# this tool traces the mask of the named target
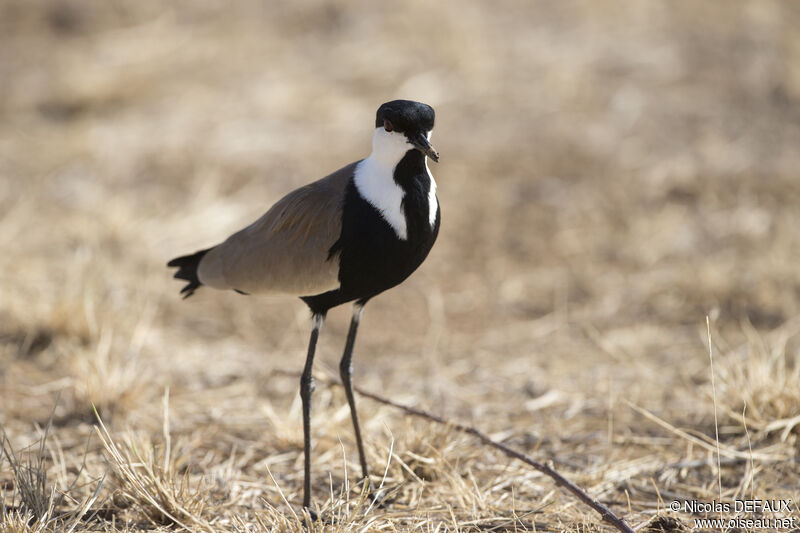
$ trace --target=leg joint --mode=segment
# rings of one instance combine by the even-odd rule
[[[346,360],[344,357],[340,362],[339,368],[340,372],[340,376],[343,381],[349,381],[353,375],[353,371],[352,360]]]
[[[309,373],[303,373],[300,380],[300,384],[301,394],[306,395],[313,393],[315,389],[315,382],[312,375]]]

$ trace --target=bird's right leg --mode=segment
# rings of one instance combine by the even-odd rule
[[[311,399],[314,388],[314,383],[312,374],[313,362],[317,341],[325,316],[324,314],[319,314],[315,313],[312,317],[312,329],[309,344],[307,358],[300,382],[300,390],[302,403],[303,419],[304,443],[304,480],[303,507],[310,510],[311,500],[311,446],[310,423]]]
[[[352,376],[353,372],[352,361],[353,350],[355,342],[358,327],[365,302],[359,301],[353,304],[353,312],[344,352],[343,356],[340,362],[340,376],[343,384],[350,410],[363,478],[368,484],[369,478],[369,472],[360,431],[360,428],[352,386]]]
[[[350,409],[354,430],[363,479],[369,491],[369,497],[377,506],[382,506],[390,501],[384,491],[373,492],[370,485],[368,464],[361,435],[352,382],[353,369],[352,364],[352,359],[356,336],[362,313],[366,300],[359,300],[353,304],[353,312],[343,357],[340,362],[340,375]]]

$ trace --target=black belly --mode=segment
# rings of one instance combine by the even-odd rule
[[[401,240],[389,224],[376,209],[359,195],[353,181],[348,185],[344,203],[341,235],[330,251],[332,259],[339,253],[339,273],[340,289],[302,298],[315,313],[323,313],[335,306],[351,301],[365,301],[386,290],[398,285],[414,272],[426,258],[436,239],[439,227],[440,217],[438,208],[435,223],[432,228],[429,219],[428,194],[430,183],[426,175],[409,183],[404,183],[405,194],[403,202],[407,225],[407,240]]]

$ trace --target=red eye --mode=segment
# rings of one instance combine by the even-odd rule
[[[393,131],[393,127],[391,123],[388,119],[385,119],[384,122],[384,129],[388,132],[389,132]]]

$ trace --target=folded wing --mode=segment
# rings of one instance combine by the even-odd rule
[[[198,264],[198,277],[203,284],[220,289],[232,289],[248,293],[281,293],[302,296],[313,295],[338,288],[339,254],[330,255],[330,250],[341,234],[341,214],[346,188],[353,175],[357,163],[353,163],[324,178],[293,191],[279,201],[254,223],[233,235],[221,244],[209,250]]]

